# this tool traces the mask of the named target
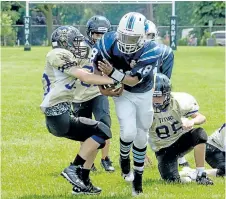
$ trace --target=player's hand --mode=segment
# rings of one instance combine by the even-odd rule
[[[192,129],[194,125],[194,121],[192,119],[190,120],[186,118],[185,118],[183,119],[182,120],[182,126],[183,130],[191,130]]]
[[[103,61],[105,62],[99,61],[98,62],[98,69],[104,73],[104,74],[108,75],[112,72],[113,68],[111,64],[105,59]]]
[[[99,89],[102,95],[114,97],[119,97],[122,93],[124,88],[122,87],[116,89],[114,88],[108,88],[104,89],[100,86],[99,85]]]

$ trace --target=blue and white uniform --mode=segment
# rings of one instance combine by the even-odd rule
[[[158,67],[158,71],[159,73],[163,73],[165,75],[170,79],[171,77],[174,61],[174,57],[173,50],[169,46],[162,44],[158,44],[159,47],[161,52],[160,61],[159,60],[160,65]]]
[[[143,93],[148,91],[152,89],[153,85],[153,72],[156,66],[160,65],[162,53],[159,46],[154,42],[150,41],[145,43],[144,47],[138,51],[132,54],[125,54],[119,51],[117,44],[117,32],[110,32],[105,34],[99,42],[94,46],[93,51],[93,59],[94,65],[97,65],[97,61],[102,61],[100,60],[107,59],[113,66],[113,67],[123,72],[132,76],[137,76],[141,80],[136,86],[132,87],[125,85],[125,90],[134,93]]]
[[[114,97],[116,112],[120,125],[120,154],[121,158],[128,158],[132,144],[133,144],[133,149],[134,167],[143,167],[146,150],[148,130],[151,126],[153,118],[152,96],[153,94],[153,78],[156,68],[159,64],[159,59],[162,54],[159,47],[156,43],[151,41],[144,44],[144,46],[137,51],[131,54],[126,54],[121,52],[118,47],[117,34],[116,32],[110,32],[105,34],[102,38],[94,47],[92,57],[94,66],[97,68],[98,62],[104,59],[108,60],[112,65],[115,68],[131,76],[137,76],[140,81],[138,84],[132,87],[127,85],[125,85],[123,93],[120,97]]]

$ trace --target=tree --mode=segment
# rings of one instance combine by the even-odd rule
[[[53,31],[53,18],[52,9],[57,6],[53,5],[55,4],[38,4],[36,7],[36,9],[40,10],[45,15],[46,19],[47,30],[48,44],[50,47],[51,43],[51,35]]]
[[[210,19],[211,20],[212,20],[214,25],[225,25],[225,3],[224,1],[212,2],[214,1],[201,1],[200,3],[199,1],[194,12],[193,17],[194,15],[192,22],[195,24],[202,25],[208,25]]]
[[[19,18],[19,13],[16,12],[11,10],[13,3],[11,2],[1,2],[2,11],[1,13],[1,17],[0,22],[1,20],[1,40],[4,42],[2,42],[5,46],[8,45],[14,45],[16,40],[16,29],[13,29],[12,24],[14,24]]]

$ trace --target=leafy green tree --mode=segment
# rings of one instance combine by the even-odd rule
[[[194,11],[193,16],[194,16],[192,21],[194,24],[201,25],[208,25],[210,19],[211,20],[213,21],[213,25],[225,25],[225,2],[223,1],[200,1],[202,2],[198,2]]]
[[[2,43],[6,46],[7,45],[14,45],[16,40],[16,29],[13,29],[12,25],[18,20],[20,15],[16,12],[11,10],[13,3],[14,2],[1,2],[1,20],[0,18],[1,24],[1,31],[0,36],[1,34],[1,39]]]

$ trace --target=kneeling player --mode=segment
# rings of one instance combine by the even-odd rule
[[[225,158],[226,140],[225,134],[226,130],[226,123],[223,124],[223,125],[210,136],[209,136],[206,147],[206,162],[213,168],[217,168],[209,175],[220,176],[225,176]]]
[[[196,181],[198,184],[211,185],[213,184],[212,180],[208,178],[204,171],[205,153],[205,144],[207,141],[207,135],[203,128],[194,128],[193,125],[202,123],[205,118],[200,114],[198,114],[198,105],[194,98],[188,94],[182,93],[180,97],[174,97],[171,93],[171,83],[167,76],[157,73],[155,80],[155,89],[153,97],[154,108],[155,110],[153,123],[149,133],[149,142],[156,155],[158,162],[158,168],[162,178],[167,181],[174,182],[181,182],[178,170],[178,166],[177,159],[194,148],[194,153],[196,165],[197,175]],[[191,121],[188,119],[181,120],[182,117],[192,117]]]

